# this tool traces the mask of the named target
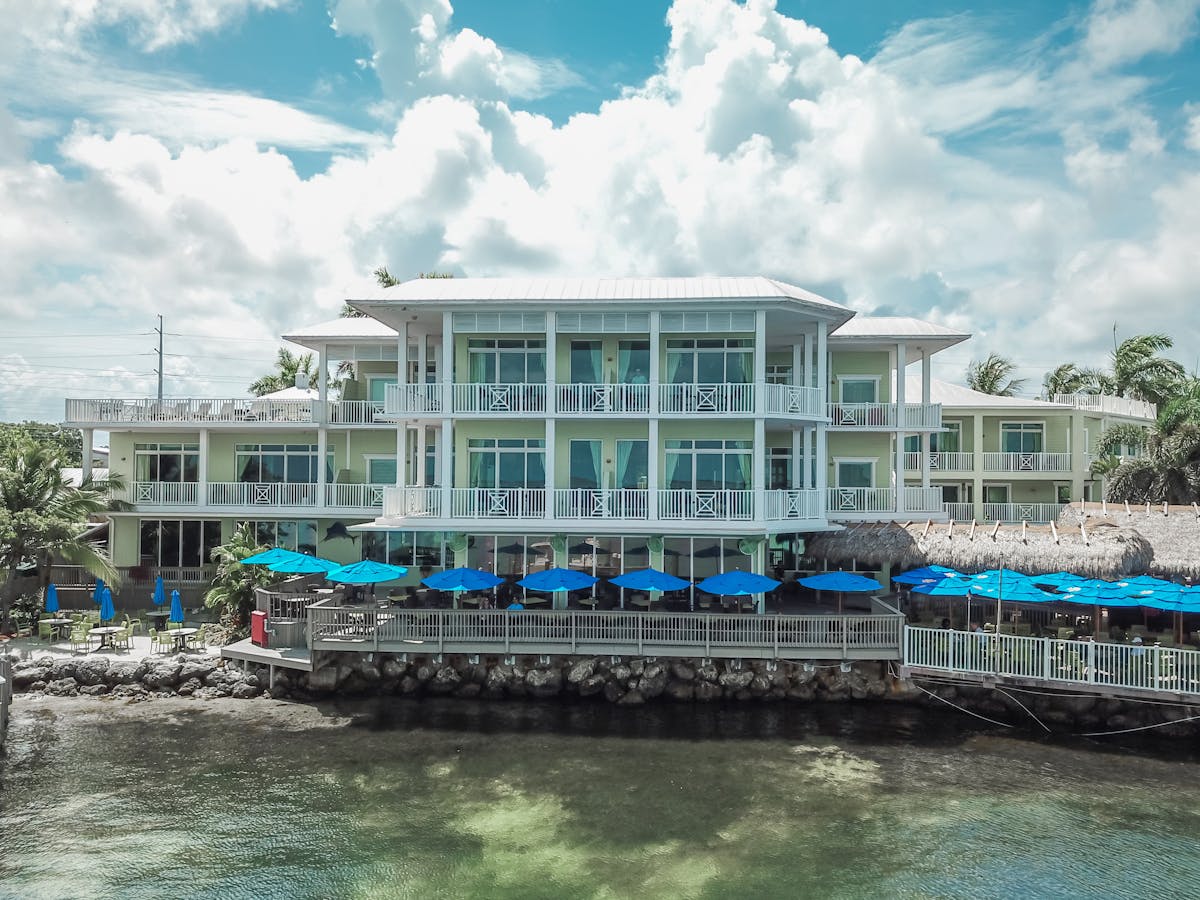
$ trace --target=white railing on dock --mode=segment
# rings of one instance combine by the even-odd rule
[[[956,673],[1003,676],[1052,682],[1109,686],[1114,689],[1155,690],[1187,694],[1200,694],[1200,651],[1145,645],[1054,639],[1001,634],[977,633],[907,626],[904,637],[904,664],[909,667]]]
[[[726,383],[702,384],[678,383],[678,384],[659,384],[660,411],[665,414],[698,413],[754,413],[754,385],[742,383]]]
[[[542,652],[570,654],[651,652],[661,656],[731,656],[743,651],[758,656],[802,656],[804,651],[821,651],[836,658],[897,658],[904,618],[898,615],[716,615],[700,613],[651,613],[633,612],[466,610],[403,610],[388,608],[316,606],[309,608],[309,634],[314,649],[332,649],[349,642],[347,649],[360,649],[363,642],[397,651],[420,652],[530,652],[531,646]]]
[[[318,485],[314,483],[281,483],[209,482],[208,487],[208,504],[216,506],[316,506]]]
[[[1069,473],[1071,469],[1071,454],[1064,452],[1034,453],[1006,452],[983,452],[983,470],[989,472],[1019,473],[1024,472],[1051,473]]]
[[[622,414],[645,413],[649,411],[650,388],[648,384],[601,384],[574,383],[555,385],[556,412],[563,414]]]
[[[555,489],[554,494],[554,516],[560,518],[647,519],[649,511],[648,498],[649,491],[642,489]]]

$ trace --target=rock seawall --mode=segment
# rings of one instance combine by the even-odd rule
[[[13,666],[13,684],[16,692],[41,692],[49,695],[68,696],[83,695],[120,697],[132,700],[146,699],[163,694],[207,699],[221,697],[248,699],[261,695],[266,684],[266,672],[246,671],[222,665],[218,658],[181,655],[170,657],[159,656],[140,659],[111,658],[92,656],[73,658],[41,656],[15,660]]]

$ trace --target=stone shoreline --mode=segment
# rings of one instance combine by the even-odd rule
[[[98,657],[65,658],[37,657],[14,660],[13,683],[17,693],[40,693],[50,696],[107,696],[133,701],[172,696],[201,699],[266,697],[305,703],[343,697],[396,696],[500,700],[530,698],[598,701],[629,707],[652,702],[708,703],[729,702],[833,703],[863,701],[894,701],[947,709],[949,704],[1024,730],[1076,735],[1157,726],[1147,734],[1173,738],[1200,735],[1200,721],[1165,724],[1200,714],[1198,708],[1162,705],[1068,693],[1001,691],[977,685],[924,683],[924,690],[895,676],[889,662],[852,662],[844,671],[838,663],[594,657],[520,657],[512,663],[493,656],[474,663],[467,656],[449,656],[439,662],[425,656],[408,661],[395,656],[344,653],[331,664],[310,673],[276,667],[273,685],[267,667],[237,668],[216,657],[174,656],[133,660]]]

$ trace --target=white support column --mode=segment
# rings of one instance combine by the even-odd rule
[[[930,470],[931,436],[928,431],[923,431],[921,437],[921,478],[922,488],[930,488]],[[930,356],[928,351],[923,349],[921,362],[922,382],[922,396],[921,401],[923,405],[927,406],[931,403],[930,366]]]
[[[983,448],[984,419],[982,414],[977,413],[973,416],[972,431],[972,489],[973,515],[976,521],[983,522],[983,461],[984,457]]]
[[[210,451],[210,430],[202,427],[199,431],[199,442],[197,500],[200,505],[206,505],[208,494],[208,467]]]
[[[552,417],[546,417],[545,422],[545,482],[546,498],[544,514],[547,519],[552,519],[554,515],[554,497],[556,458],[556,420]]]
[[[755,311],[755,341],[753,361],[754,367],[753,379],[754,385],[754,408],[756,415],[761,417],[765,411],[765,394],[767,347],[766,324],[766,310],[760,309]],[[760,447],[758,451],[762,452],[764,448]]]
[[[814,381],[813,366],[813,333],[806,331],[803,336],[803,373],[802,380],[798,383],[808,386],[812,386]]]
[[[799,343],[793,343],[792,348],[792,370],[791,383],[796,386],[802,386],[807,384],[807,381],[804,370],[804,361],[803,344]]]
[[[402,488],[407,486],[406,472],[407,450],[407,423],[402,419],[396,424],[396,486]],[[408,373],[407,361],[408,329],[407,322],[403,322],[397,328],[397,384],[402,388],[407,383]]]
[[[807,426],[803,428],[796,428],[791,433],[791,475],[789,483],[793,490],[805,489],[807,476],[806,461],[807,454],[804,439],[807,435],[808,431]]]
[[[317,430],[317,454],[318,458],[317,471],[317,506],[323,508],[327,506],[327,479],[326,462],[328,450],[328,428],[323,424],[319,424]]]
[[[425,466],[428,436],[426,423],[422,422],[416,426],[416,449],[414,463],[413,484],[418,487],[426,487]]]
[[[400,421],[397,426],[396,461],[396,483],[398,487],[407,487],[409,483],[407,477],[408,441],[408,426],[406,421]]]
[[[442,392],[442,417],[439,449],[440,467],[440,500],[441,518],[448,519],[452,517],[452,490],[455,485],[454,458],[454,421],[451,416],[452,410],[455,355],[455,343],[453,333],[453,312],[445,311],[442,316],[441,354],[439,376]]]
[[[813,446],[816,428],[812,426],[805,426],[802,431],[801,476],[799,480],[799,486],[803,489],[811,489],[815,487],[815,480],[813,476],[813,467],[812,463],[814,450]]]
[[[754,519],[765,519],[765,501],[767,450],[765,438],[765,421],[761,416],[754,420],[754,432],[752,466],[752,485],[754,493],[753,502]]]
[[[660,388],[661,350],[660,313],[656,310],[651,310],[649,314],[649,392],[649,415],[654,418],[659,414],[661,389]],[[650,448],[651,458],[654,453],[654,444]],[[652,463],[651,472],[655,468]]]
[[[402,385],[407,383],[407,362],[408,328],[407,321],[399,325],[397,329],[397,350],[398,354],[397,367],[397,382]]]
[[[440,440],[441,480],[440,498],[441,512],[441,518],[447,519],[451,518],[452,489],[454,485],[453,457],[454,435],[453,418],[445,417],[442,421]]]
[[[445,415],[449,415],[452,411],[455,355],[455,343],[453,333],[453,313],[445,311],[442,318],[442,338],[439,380],[442,386],[442,409]]]
[[[423,331],[415,336],[417,344],[417,371],[416,384],[423,385],[427,383],[428,349],[428,334]]]
[[[319,346],[318,355],[317,373],[318,385],[317,383],[318,397],[317,410],[314,411],[313,420],[319,426],[329,421],[328,388],[328,375],[327,368],[328,364],[327,345],[323,343]]]
[[[93,468],[92,464],[94,449],[94,430],[90,428],[82,428],[81,476],[85,480],[91,477]],[[132,476],[137,472],[124,473],[129,481],[133,480]],[[110,469],[112,464],[112,459],[110,453]]]
[[[823,410],[828,416],[829,396],[829,384],[827,334],[827,323],[818,321],[816,340],[816,386],[820,390],[821,404]]]
[[[823,423],[813,429],[815,444],[814,451],[815,487],[818,491],[820,507],[824,512],[827,508],[828,502],[828,492],[827,488],[828,476],[827,444],[828,430]]]
[[[895,501],[895,509],[898,519],[906,510],[904,483],[904,444],[906,420],[905,410],[906,398],[906,380],[905,375],[907,350],[904,342],[897,342],[895,349],[895,363],[893,377],[895,385],[894,392],[896,408],[895,459],[894,463]]]
[[[549,311],[546,315],[546,330],[545,334],[546,354],[545,370],[546,376],[546,415],[551,416],[557,413],[557,393],[556,389],[557,375],[557,324],[555,312]],[[549,481],[552,475],[548,472],[547,477]]]
[[[648,518],[653,521],[659,519],[659,470],[661,454],[659,435],[659,420],[653,417],[648,420],[648,444],[647,457],[648,461],[647,478],[647,484]],[[656,384],[652,379],[651,384]],[[652,316],[658,315],[652,312]]]

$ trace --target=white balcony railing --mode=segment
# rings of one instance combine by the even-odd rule
[[[555,410],[561,414],[586,414],[601,413],[624,414],[646,414],[649,410],[650,388],[648,384],[580,384],[558,384],[555,388]]]
[[[546,490],[541,488],[456,488],[451,491],[452,502],[451,516],[455,518],[528,518],[543,517],[546,512]]]
[[[974,518],[974,504],[967,502],[945,502],[943,506],[949,518],[958,522],[971,522]]]
[[[131,400],[111,399],[71,399],[66,401],[65,420],[69,423],[153,424],[158,423],[306,423],[314,421],[313,412],[314,403],[310,400],[242,399]]]
[[[442,489],[436,487],[386,487],[383,496],[383,516],[388,517],[441,517],[442,501]]]
[[[547,413],[547,385],[543,383],[525,384],[453,384],[453,408],[456,413]]]
[[[385,387],[384,406],[385,413],[390,416],[401,415],[417,415],[442,414],[444,405],[444,385],[427,383],[425,384],[390,384]]]
[[[1073,408],[1099,414],[1109,414],[1153,420],[1158,415],[1155,404],[1129,398],[1104,395],[1069,394],[1055,394],[1052,402],[1073,406]]]
[[[942,492],[940,487],[931,487],[927,488],[916,486],[905,486],[904,491],[904,499],[905,511],[922,514],[943,512]]]
[[[814,418],[824,415],[821,393],[818,388],[784,384],[767,384],[763,386],[764,394],[765,414],[771,416],[798,416],[808,418]]]
[[[968,472],[973,469],[974,459],[974,454],[970,452],[959,452],[929,452],[929,469],[934,472]],[[911,472],[920,471],[922,453],[909,451],[904,454],[905,470]]]
[[[1055,503],[1033,502],[1035,503],[983,503],[983,513],[985,521],[1012,523],[1026,522],[1040,524],[1045,524],[1057,519],[1065,504]]]
[[[1024,472],[1051,473],[1069,473],[1071,469],[1071,454],[1062,452],[1039,453],[986,452],[983,455],[983,471],[992,472],[1017,473]]]
[[[749,490],[699,490],[672,489],[658,491],[658,504],[659,518],[664,520],[695,519],[749,520],[754,519],[754,492]]]
[[[554,493],[554,517],[559,518],[646,519],[649,514],[648,491],[643,489],[556,489]]]
[[[836,487],[828,488],[827,508],[831,513],[842,512],[891,512],[895,509],[894,491],[890,488]]]
[[[214,506],[277,506],[288,507],[317,506],[318,485],[314,483],[268,483],[214,482],[208,484],[208,504]]]
[[[746,414],[754,412],[754,386],[750,384],[721,383],[717,384],[659,384],[660,412],[667,414],[696,413],[741,413]]]
[[[829,403],[828,408],[832,427],[872,429],[892,429],[898,427],[898,405],[893,403]],[[906,403],[904,427],[911,430],[928,430],[941,428],[941,404]]]
[[[384,412],[384,404],[376,401],[329,401],[328,406],[328,423],[335,425],[362,425],[373,424],[382,420]]]
[[[792,520],[818,520],[824,517],[820,502],[820,492],[816,490],[768,490],[765,495],[765,509],[764,518],[769,521]]]
[[[195,482],[133,482],[128,486],[123,499],[136,505],[157,506],[196,505],[199,501],[199,485]]]
[[[358,509],[382,509],[385,486],[369,484],[333,484],[326,486],[326,505],[330,507]]]

